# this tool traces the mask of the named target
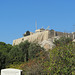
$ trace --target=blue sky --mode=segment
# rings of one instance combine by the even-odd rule
[[[7,43],[12,44],[13,40],[19,38],[23,37],[22,36],[22,34],[23,34],[28,30],[32,32],[35,32],[36,27],[35,26],[35,21],[37,21],[37,27],[38,29],[43,27],[44,28],[48,28],[46,27],[50,26],[50,29],[54,29],[56,31],[67,32],[71,32],[75,31],[75,26],[72,25],[75,25],[75,0],[0,0],[0,41]]]

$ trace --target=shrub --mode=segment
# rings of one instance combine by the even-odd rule
[[[71,43],[72,44],[64,45],[61,47],[62,46],[58,47],[57,47],[52,50],[50,50],[50,68],[49,66],[50,74],[53,75],[73,75],[71,74],[75,72],[75,45]]]
[[[57,46],[61,46],[65,44],[68,44],[72,42],[72,38],[61,37],[57,40],[58,39],[55,39],[54,44]]]

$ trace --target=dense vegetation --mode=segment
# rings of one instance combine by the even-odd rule
[[[11,45],[7,44],[3,43],[5,42],[0,42],[0,69],[12,67],[11,66],[13,67],[17,65],[20,67],[19,65],[23,63],[27,63],[31,60],[36,59],[39,57],[40,57],[40,52],[43,52],[44,54],[45,50],[45,49],[41,47],[40,46],[39,44],[35,43],[30,43],[28,41],[22,42],[18,45],[12,47]],[[16,66],[15,68],[17,68]]]
[[[2,68],[6,68],[5,67],[9,62],[9,57],[8,53],[9,53],[12,47],[10,44],[7,44],[3,42],[0,42],[0,71]]]
[[[3,43],[4,42],[0,42],[0,69],[5,68],[13,68],[22,69],[23,71],[23,75],[75,75],[75,43],[73,43],[71,38],[62,37],[58,40],[56,40],[55,39],[54,44],[57,46],[51,50],[45,51],[46,50],[36,43],[30,43],[27,41],[23,42],[18,45],[12,47],[11,45]]]

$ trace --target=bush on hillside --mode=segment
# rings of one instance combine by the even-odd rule
[[[12,45],[4,43],[5,42],[0,42],[0,70],[4,68],[5,68],[6,65],[9,64],[9,57],[8,53],[9,53],[12,47]]]
[[[49,69],[50,71],[50,75],[72,75],[74,73],[75,75],[75,45],[71,43],[72,44],[64,45],[61,47],[62,46],[57,47],[52,50],[50,50],[50,65]]]
[[[29,55],[29,59],[33,59],[39,57],[39,53],[42,51],[45,51],[45,49],[38,44],[36,43],[31,43],[28,49]]]
[[[68,44],[72,42],[72,38],[67,37],[69,38],[64,37],[60,37],[57,41],[57,39],[54,40],[54,44],[57,46],[61,46],[65,44]]]
[[[14,46],[9,53],[9,58],[10,56],[9,60],[10,58],[10,63],[14,63],[12,62],[18,63],[19,61],[19,63],[24,61],[23,57],[23,53],[22,50],[20,50],[18,46]]]
[[[23,70],[23,74],[26,75],[46,75],[48,72],[49,65],[49,61],[48,52],[46,51],[42,51],[37,54],[35,55],[39,57],[32,59],[34,60],[29,60],[29,62],[21,64],[21,69]]]
[[[36,54],[37,54],[42,51],[44,51],[44,48],[40,47],[41,46],[36,43],[30,43],[27,41],[23,42],[22,42],[18,45],[13,47],[9,53],[11,62],[12,63],[17,62],[15,63],[21,62],[25,62],[30,60],[28,59],[32,59],[36,58]]]

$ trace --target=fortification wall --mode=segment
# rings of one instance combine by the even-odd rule
[[[59,39],[61,37],[65,36],[66,37],[70,37],[74,39],[75,39],[75,33],[67,33],[59,32],[52,30],[45,30],[45,31],[34,33],[31,35],[26,36],[15,40],[13,40],[13,46],[16,45],[20,44],[20,43],[25,41],[28,40],[30,42],[38,42],[36,43],[40,44],[40,46],[44,47],[46,50],[51,49],[52,49],[53,45],[54,47],[53,41],[54,43],[54,39]]]
[[[13,45],[18,45],[20,43],[26,41],[24,40],[28,40],[30,42],[38,42],[39,43],[43,41],[44,40],[48,40],[49,36],[48,38],[49,31],[44,31],[42,32],[34,33],[34,34],[24,37],[14,40],[13,41]]]

